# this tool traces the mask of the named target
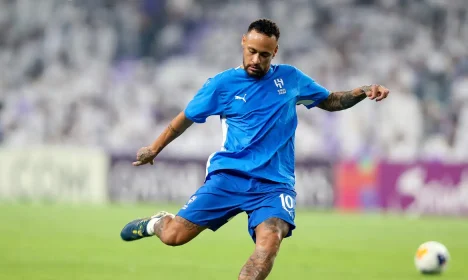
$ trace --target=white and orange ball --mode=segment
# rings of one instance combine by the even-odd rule
[[[450,259],[450,255],[448,250],[445,245],[439,242],[433,241],[429,241],[420,245],[417,250],[414,258],[416,267],[421,273],[426,274],[437,274],[441,273],[445,270]]]

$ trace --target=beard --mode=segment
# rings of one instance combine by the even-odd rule
[[[256,66],[250,64],[246,64],[244,60],[243,61],[243,65],[244,69],[248,74],[250,76],[254,77],[259,78],[263,77],[266,73],[267,72],[258,65]],[[255,70],[249,69],[249,67],[253,67],[257,68]]]

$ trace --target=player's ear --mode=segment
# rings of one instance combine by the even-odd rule
[[[246,37],[245,33],[242,37],[241,44],[243,48],[245,45]]]
[[[279,45],[277,45],[275,49],[273,55],[273,59],[275,57],[278,51]]]

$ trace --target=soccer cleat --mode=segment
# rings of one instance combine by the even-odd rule
[[[151,219],[159,219],[167,215],[172,215],[165,211],[161,211],[156,214],[150,217],[139,219],[134,220],[128,223],[122,230],[120,235],[123,241],[131,241],[138,240],[145,237],[149,237],[153,235],[147,232],[147,226]]]

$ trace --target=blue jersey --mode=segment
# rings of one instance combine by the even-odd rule
[[[239,67],[230,69],[220,73],[207,81],[185,108],[185,114],[187,118],[197,123],[204,123],[208,116],[219,115],[221,119],[223,136],[223,145],[221,150],[211,155],[208,160],[207,167],[207,177],[214,172],[220,170],[226,170],[253,178],[288,184],[293,188],[295,181],[294,171],[295,161],[295,150],[294,145],[297,122],[296,105],[303,104],[309,109],[315,106],[328,97],[329,91],[296,68],[289,65],[271,65],[267,74],[261,78],[250,77],[245,70]]]

